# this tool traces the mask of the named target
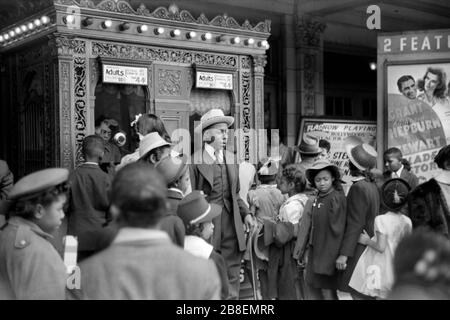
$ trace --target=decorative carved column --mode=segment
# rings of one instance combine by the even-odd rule
[[[55,89],[55,98],[54,102],[59,112],[55,112],[55,118],[56,132],[60,132],[56,140],[56,150],[59,150],[59,166],[70,169],[74,167],[74,151],[73,126],[73,111],[72,113],[73,98],[72,94],[73,90],[73,52],[68,43],[68,39],[59,35],[52,35],[48,43],[51,50],[51,55],[53,58]]]
[[[256,153],[252,156],[256,157],[259,151],[265,150],[267,145],[266,140],[266,134],[261,130],[264,129],[264,68],[267,63],[267,55],[253,55],[254,79],[254,115],[255,123],[254,127],[256,130],[253,138],[256,146],[257,146]]]
[[[297,85],[299,94],[297,101],[300,102],[302,114],[306,116],[322,114],[324,102],[323,73],[323,35],[326,25],[309,17],[297,17],[296,38],[296,50],[298,70]]]

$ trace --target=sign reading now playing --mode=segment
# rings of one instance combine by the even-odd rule
[[[126,66],[108,65],[104,64],[103,67],[103,82],[110,83],[124,84],[137,85],[148,85],[148,69],[144,67],[132,67]]]

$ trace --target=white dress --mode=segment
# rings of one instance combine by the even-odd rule
[[[385,298],[392,287],[394,281],[393,268],[393,258],[397,245],[401,239],[412,231],[412,224],[409,218],[399,213],[388,212],[375,218],[375,236],[371,239],[376,242],[377,232],[381,233],[387,237],[387,242],[386,249],[381,253],[368,246],[361,256],[353,272],[349,285],[350,287],[363,294],[374,297]]]

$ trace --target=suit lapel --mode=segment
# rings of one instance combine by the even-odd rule
[[[214,174],[212,165],[215,164],[213,160],[206,151],[203,151],[203,156],[202,163],[198,164],[197,167],[199,172],[206,180],[210,185],[212,189],[213,186],[213,180]]]
[[[230,155],[230,153],[225,151],[224,157],[224,161],[226,165],[227,169],[227,173],[229,181],[231,192],[232,197],[234,198],[234,192],[232,191],[236,190],[236,185],[235,187],[236,181],[236,172],[235,167],[232,161],[232,155]],[[227,163],[230,162],[231,161],[232,162],[231,164]]]

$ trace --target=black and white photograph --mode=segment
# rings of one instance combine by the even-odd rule
[[[0,304],[12,300],[145,300],[144,307],[166,318],[264,317],[274,319],[286,318],[309,307],[318,318],[323,309],[344,308],[341,312],[359,314],[342,301],[348,301],[358,307],[358,300],[450,300],[450,2],[439,0],[41,0],[0,0]],[[315,300],[334,301],[331,308],[311,304]]]

